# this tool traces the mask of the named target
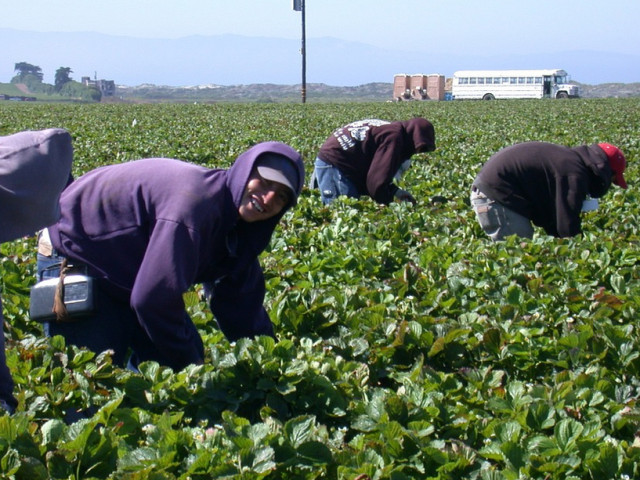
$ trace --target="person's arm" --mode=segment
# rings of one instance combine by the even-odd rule
[[[191,320],[185,309],[183,294],[192,284],[198,264],[198,235],[180,224],[158,220],[154,226],[144,258],[139,268],[131,294],[131,307],[136,313],[142,327],[156,346],[171,362],[170,366],[176,370],[192,363],[197,364],[204,362],[204,353],[201,339],[191,324]]]
[[[391,136],[382,142],[377,148],[371,163],[367,177],[367,191],[372,198],[379,203],[388,204],[392,202],[399,187],[392,183],[393,178],[398,168],[405,159],[400,154],[400,147]]]
[[[231,342],[240,338],[264,335],[275,337],[271,321],[263,305],[265,292],[264,277],[258,259],[255,259],[243,273],[234,278],[230,276],[224,278],[215,284],[207,283],[207,289],[211,294],[210,307],[222,331]]]
[[[558,237],[570,237],[578,235],[582,232],[581,225],[581,214],[582,204],[587,195],[586,187],[584,188],[579,178],[573,177],[560,179],[557,183],[555,204],[556,210],[556,228]]]

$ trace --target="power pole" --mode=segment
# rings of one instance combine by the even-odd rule
[[[305,20],[306,22],[305,13],[305,0],[292,0],[293,6],[293,11],[301,11],[301,25],[302,29],[301,38],[302,69],[302,83],[301,87],[302,103],[306,103],[306,33]]]

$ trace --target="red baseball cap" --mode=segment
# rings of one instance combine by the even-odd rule
[[[598,143],[599,147],[605,152],[608,158],[610,167],[614,174],[613,182],[617,185],[627,190],[627,184],[623,176],[623,173],[626,168],[626,160],[621,150],[616,146],[606,143]]]

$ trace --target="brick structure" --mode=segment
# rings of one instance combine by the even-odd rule
[[[427,92],[427,98],[429,99],[443,101],[445,94],[445,79],[444,75],[434,74],[430,74],[427,78],[427,84],[426,88]]]
[[[411,76],[410,84],[411,92],[411,98],[418,100],[423,100],[427,98],[426,85],[427,87],[427,76],[423,74],[415,74]]]
[[[411,99],[410,92],[410,77],[405,74],[398,74],[394,76],[394,82],[393,97],[396,101],[407,100]]]
[[[445,76],[438,74],[415,74],[411,75],[403,74],[398,74],[394,76],[394,86],[393,97],[395,101],[414,100],[444,100],[445,92]]]

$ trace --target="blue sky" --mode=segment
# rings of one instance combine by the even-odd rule
[[[543,0],[528,2],[514,0],[306,0],[306,32],[309,52],[314,38],[331,37],[395,51],[457,56],[493,57],[508,55],[542,55],[557,52],[605,52],[615,54],[606,66],[592,67],[581,59],[589,58],[589,53],[571,57],[574,66],[582,66],[590,72],[601,70],[603,75],[592,75],[593,81],[640,81],[640,67],[635,66],[640,44],[640,0],[587,0],[570,2]],[[292,0],[108,0],[103,2],[91,0],[25,0],[21,2],[4,2],[0,18],[0,27],[33,32],[92,32],[128,37],[174,39],[196,35],[213,36],[226,34],[299,40],[301,36],[301,14],[292,10]],[[12,45],[4,45],[0,57],[0,82],[12,77],[12,61],[27,61],[39,65],[46,62],[37,55],[11,51]],[[88,67],[79,59],[64,57],[64,60],[50,58],[54,65],[65,64],[77,71],[106,70],[102,65]],[[327,78],[327,67],[316,64],[318,81],[337,85],[348,80]],[[626,72],[617,80],[615,73],[619,57],[626,65]],[[375,78],[371,75],[362,77],[373,81],[391,81],[391,72]],[[541,68],[566,68],[564,61],[547,65],[543,57]],[[339,55],[357,57],[360,52],[347,50]],[[52,55],[45,47],[33,50],[43,55]],[[106,71],[110,78],[120,78],[120,72]],[[150,83],[172,81],[149,78]]]
[[[421,50],[433,46],[459,53],[536,53],[561,49],[594,50],[636,54],[640,43],[640,0],[559,1],[539,0],[528,2],[517,0],[306,0],[306,32],[308,38],[328,36],[380,46]],[[154,38],[175,38],[192,35],[214,35],[230,33],[252,36],[299,38],[301,30],[300,13],[292,11],[291,0],[110,0],[106,1],[70,0],[25,0],[21,2],[3,2],[0,26],[22,30],[49,31],[88,31],[127,36]]]

